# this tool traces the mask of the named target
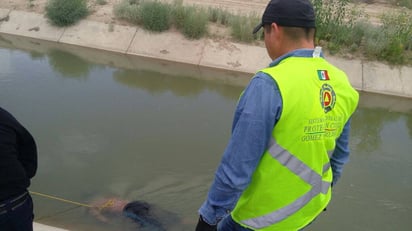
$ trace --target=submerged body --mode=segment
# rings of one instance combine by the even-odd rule
[[[170,212],[161,209],[156,206],[143,201],[128,201],[116,198],[106,198],[97,201],[93,203],[93,207],[90,212],[99,220],[106,223],[109,222],[109,218],[116,216],[121,216],[127,218],[137,224],[140,229],[155,231],[166,231],[168,227],[176,223],[180,220],[176,215]]]

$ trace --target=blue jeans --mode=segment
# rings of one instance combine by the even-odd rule
[[[33,211],[33,202],[31,196],[27,194],[27,199],[19,206],[13,209],[13,205],[9,204],[5,206],[7,209],[0,214],[0,231],[33,231],[33,220],[34,216]],[[1,203],[7,203],[11,200],[7,200]]]
[[[237,223],[232,219],[231,215],[229,215],[224,218],[218,224],[217,231],[252,231],[254,230],[250,229],[243,227]],[[306,227],[310,225],[311,223],[304,228],[298,231],[303,231]]]
[[[231,215],[229,215],[224,218],[218,224],[217,230],[220,231],[251,231],[253,230],[244,227],[238,224],[232,219]]]

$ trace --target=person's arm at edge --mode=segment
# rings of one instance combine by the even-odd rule
[[[351,119],[349,119],[346,123],[339,138],[336,141],[336,146],[334,151],[331,157],[330,161],[333,173],[333,178],[332,185],[336,185],[336,184],[339,179],[341,175],[343,170],[343,166],[349,161],[349,157],[350,153],[349,145],[350,127],[350,123]]]
[[[207,199],[203,204],[199,210],[202,219],[208,224],[215,225],[234,208],[238,199],[243,191],[248,185],[261,157],[266,149],[274,126],[280,116],[282,104],[280,94],[277,86],[273,79],[264,73],[258,73],[251,81],[239,100],[234,118],[231,137],[225,151],[221,162],[216,172],[214,181],[209,191]]]

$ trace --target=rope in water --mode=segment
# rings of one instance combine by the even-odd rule
[[[67,203],[80,206],[91,208],[98,208],[101,210],[105,208],[113,206],[114,202],[113,200],[109,200],[104,204],[101,206],[95,206],[83,203],[80,203],[75,201],[69,200],[62,198],[50,195],[37,192],[31,191],[29,191],[31,194],[44,197],[50,199],[56,200]]]

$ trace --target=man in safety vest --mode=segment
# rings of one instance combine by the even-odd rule
[[[313,221],[327,206],[331,198],[331,187],[339,179],[344,164],[348,161],[349,151],[348,143],[350,126],[350,119],[358,104],[358,94],[351,86],[345,73],[324,60],[320,47],[314,47],[315,25],[315,14],[310,0],[271,0],[266,8],[260,24],[255,28],[254,33],[258,32],[263,26],[265,46],[272,62],[268,67],[257,72],[240,97],[234,117],[231,137],[218,168],[207,198],[199,210],[200,216],[196,231],[214,230],[225,231],[248,230],[281,230],[290,231],[301,230]]]

